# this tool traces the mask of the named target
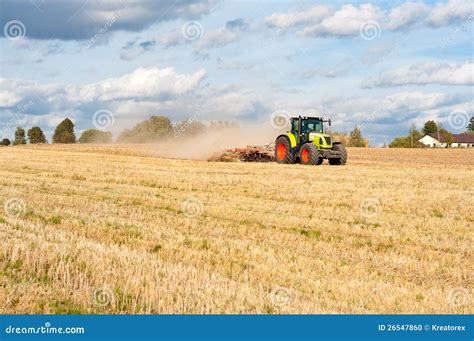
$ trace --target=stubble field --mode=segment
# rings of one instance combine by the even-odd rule
[[[317,167],[268,163],[224,163],[158,158],[152,147],[102,146],[75,146],[0,147],[0,313],[472,313],[473,309],[474,165],[474,150],[427,150],[349,149],[349,164],[343,167],[324,165]]]

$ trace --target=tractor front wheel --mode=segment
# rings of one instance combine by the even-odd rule
[[[320,152],[316,146],[312,143],[305,143],[300,149],[299,156],[301,164],[310,165],[319,165],[323,162],[323,158]]]
[[[345,146],[342,144],[334,144],[332,149],[340,152],[341,156],[340,158],[330,158],[329,160],[329,164],[332,165],[345,165],[347,161],[347,152]]]
[[[275,158],[278,163],[289,164],[293,164],[295,161],[295,157],[291,149],[291,147],[290,142],[288,138],[284,136],[280,136],[282,137],[278,137],[275,143]]]

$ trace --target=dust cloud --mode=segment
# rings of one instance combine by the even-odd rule
[[[173,158],[203,160],[208,160],[210,157],[219,153],[226,149],[241,148],[248,146],[260,146],[274,142],[275,139],[281,132],[270,127],[256,126],[242,126],[238,128],[219,128],[214,131],[210,130],[198,135],[182,137],[178,136],[165,142],[153,144],[153,154],[160,157]]]

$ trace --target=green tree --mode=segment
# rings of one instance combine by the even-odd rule
[[[32,127],[34,128],[29,129],[27,133],[27,134],[30,144],[47,143],[47,141],[45,136],[41,128],[37,127]]]
[[[440,137],[444,137],[444,141],[447,145],[449,148],[454,141],[454,137],[453,139],[452,133],[441,127],[443,126],[439,125],[439,133]]]
[[[473,133],[474,133],[474,117],[473,115],[470,119],[469,123],[467,127],[467,131],[466,132],[470,134]]]
[[[8,138],[4,138],[1,142],[0,145],[5,146],[10,146],[11,142]]]
[[[83,132],[80,137],[78,141],[80,143],[111,143],[112,141],[112,133],[110,132],[105,132],[100,130],[94,129],[88,129]]]
[[[409,132],[407,136],[396,137],[389,145],[390,148],[416,148],[421,147],[421,143],[418,141],[424,136],[417,129],[415,123],[410,126]]]
[[[438,125],[433,121],[431,120],[426,122],[422,130],[422,131],[424,135],[428,135],[437,133],[438,129]]]
[[[410,148],[411,146],[411,138],[409,137],[396,137],[389,145],[390,148]]]
[[[367,146],[367,142],[366,141],[363,137],[360,129],[356,126],[351,132],[349,138],[349,145],[353,147],[365,147]]]
[[[53,143],[61,143],[68,144],[75,143],[76,141],[76,137],[74,131],[74,125],[72,121],[68,118],[65,118],[56,128],[53,137]]]
[[[167,137],[169,137],[173,129],[171,122],[167,117],[161,116],[153,116],[148,119],[138,124],[130,130],[126,129],[121,133],[116,142],[125,143],[141,143],[154,142],[162,140]]]
[[[23,128],[19,127],[18,126],[15,132],[15,138],[13,142],[13,146],[14,145],[26,144],[27,142],[25,136],[25,131]]]

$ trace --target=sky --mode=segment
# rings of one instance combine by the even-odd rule
[[[89,127],[112,131],[116,137],[120,132],[153,115],[166,115],[174,122],[191,119],[206,121],[223,120],[263,126],[270,124],[275,111],[332,118],[332,130],[348,133],[356,124],[374,147],[390,142],[396,136],[405,135],[413,123],[420,129],[426,120],[435,120],[454,133],[463,132],[474,111],[474,4],[473,0],[350,2],[346,1],[214,0],[170,0],[162,1],[140,0],[0,0],[0,134],[12,139],[16,127],[40,126],[50,139],[56,125],[67,116],[75,122],[77,134]]]

